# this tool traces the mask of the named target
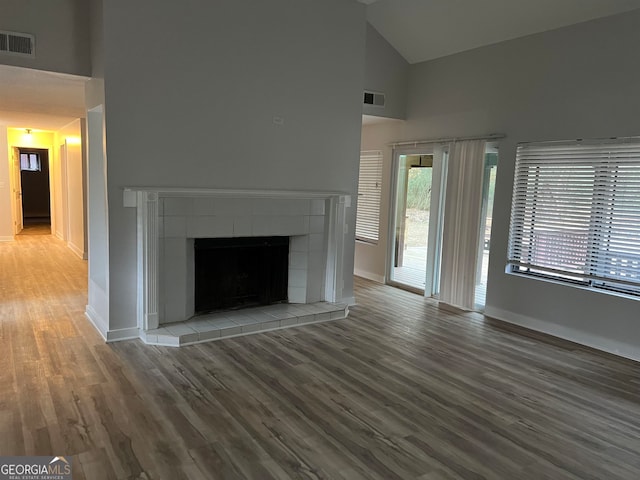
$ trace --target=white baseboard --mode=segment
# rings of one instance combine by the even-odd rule
[[[86,305],[85,315],[90,321],[103,338],[107,342],[107,336],[108,326],[106,322],[96,311],[91,305]]]
[[[13,236],[0,236],[0,242],[10,242],[15,240],[15,237]]]
[[[85,315],[107,343],[124,340],[135,339],[140,338],[140,333],[138,327],[133,327],[113,330],[109,330],[106,322],[96,311],[91,305],[86,305]]]
[[[64,241],[64,236],[61,232],[57,231],[55,233],[55,237],[56,237],[61,240]]]
[[[107,343],[113,342],[140,338],[140,332],[138,327],[131,327],[127,328],[112,330],[107,331]]]
[[[379,283],[384,284],[386,283],[385,276],[376,274],[371,272],[361,270],[356,268],[355,270],[354,268],[354,275],[373,281]]]
[[[625,358],[640,362],[640,347],[628,344],[564,326],[555,323],[526,316],[500,309],[487,306],[484,312],[485,316],[493,318],[509,323],[517,325],[576,343]]]
[[[87,260],[87,256],[83,249],[80,248],[73,243],[72,242],[68,242],[67,244],[70,249],[74,252],[74,254],[83,260]]]

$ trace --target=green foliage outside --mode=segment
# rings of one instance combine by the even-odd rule
[[[432,168],[411,168],[408,173],[407,198],[407,208],[413,208],[421,210],[429,210],[430,206],[432,181]]]
[[[407,208],[412,208],[426,211],[430,210],[430,206],[432,182],[432,168],[410,168],[408,174],[407,197]],[[492,211],[494,193],[495,193],[496,168],[492,168],[490,177],[488,199],[489,212]],[[497,163],[497,154],[486,154],[486,160],[487,164],[495,167]]]

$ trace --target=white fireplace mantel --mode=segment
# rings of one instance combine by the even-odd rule
[[[351,195],[339,192],[272,190],[188,188],[165,187],[126,187],[124,191],[124,206],[137,209],[137,319],[140,332],[155,329],[164,321],[176,321],[176,315],[187,318],[193,314],[188,288],[179,301],[178,313],[162,286],[169,281],[174,282],[175,271],[169,272],[167,258],[182,257],[181,250],[174,253],[166,252],[170,245],[187,243],[189,239],[204,237],[227,237],[277,235],[286,235],[299,240],[296,244],[308,245],[295,255],[303,256],[304,269],[303,286],[290,287],[290,301],[297,303],[320,301],[343,302],[343,259],[346,229],[346,208],[351,207]],[[189,284],[189,279],[183,279],[182,284]],[[190,269],[188,264],[183,270],[188,273]],[[190,261],[187,253],[185,263]]]

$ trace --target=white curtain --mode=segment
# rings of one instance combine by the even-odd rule
[[[440,302],[469,311],[474,308],[477,261],[481,211],[485,145],[485,140],[458,141],[452,145],[449,155],[446,188],[446,195],[443,234],[440,291]]]

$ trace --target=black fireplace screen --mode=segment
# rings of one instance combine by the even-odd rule
[[[286,302],[288,291],[288,269],[289,237],[242,237],[240,238],[207,238],[194,240],[195,256],[195,313],[200,314],[215,311]]]

